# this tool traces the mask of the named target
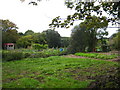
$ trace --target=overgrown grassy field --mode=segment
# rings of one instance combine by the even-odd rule
[[[1,65],[3,65],[3,69],[2,71],[3,75],[2,79],[3,83],[3,88],[77,88],[102,87],[110,88],[119,87],[117,80],[118,76],[118,71],[117,73],[118,67],[118,63],[116,62],[100,60],[88,59],[71,58],[59,56],[50,56],[52,57],[44,58],[27,58],[22,60],[16,61],[5,62]]]

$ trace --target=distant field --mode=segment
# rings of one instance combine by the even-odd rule
[[[70,58],[59,56],[51,56],[53,57],[43,58],[27,58],[22,60],[16,61],[5,62],[1,65],[3,65],[3,69],[2,71],[3,75],[2,78],[3,84],[3,88],[78,88],[97,87],[108,87],[106,88],[113,87],[120,87],[116,84],[118,80],[113,78],[117,78],[117,74],[118,64],[117,62],[106,61],[102,60],[86,59],[74,58]]]

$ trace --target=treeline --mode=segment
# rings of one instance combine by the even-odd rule
[[[5,43],[15,43],[16,47],[19,48],[30,48],[31,46],[35,46],[34,47],[39,45],[40,46],[41,44],[41,48],[43,45],[43,48],[47,46],[50,48],[51,48],[55,47],[53,48],[67,47],[69,44],[69,37],[61,37],[59,33],[57,31],[50,29],[46,30],[41,33],[36,33],[32,30],[28,30],[24,33],[20,32],[17,31],[18,27],[12,22],[8,20],[0,20],[2,23],[2,41],[3,45]]]
[[[112,50],[120,50],[120,33],[118,29],[118,33],[113,34],[110,38],[103,37],[108,35],[108,32],[106,31],[107,25],[108,27],[108,22],[106,21],[106,17],[99,18],[95,16],[93,16],[92,19],[87,19],[78,25],[75,26],[72,30],[71,37],[61,37],[59,33],[57,31],[50,29],[48,29],[40,33],[35,33],[35,32],[31,30],[27,30],[25,33],[19,32],[17,31],[18,27],[12,22],[11,22],[8,20],[0,20],[2,23],[2,43],[15,43],[16,47],[19,48],[30,48],[32,47],[37,48],[41,49],[40,48],[44,49],[48,47],[50,48],[54,48],[67,47],[68,52],[72,53],[81,52],[90,52],[99,51],[106,52]]]

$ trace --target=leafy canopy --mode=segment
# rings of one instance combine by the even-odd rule
[[[109,22],[112,22],[114,24],[119,23],[115,20],[119,20],[120,16],[120,10],[119,12],[120,5],[119,7],[120,2],[99,2],[97,6],[96,3],[97,2],[83,2],[76,0],[74,1],[70,0],[66,0],[65,3],[65,4],[67,7],[68,8],[76,10],[74,11],[76,12],[72,15],[68,15],[66,19],[63,19],[59,16],[58,16],[51,21],[53,22],[49,25],[52,27],[55,27],[68,28],[77,20],[82,20],[91,19],[93,15],[93,13],[102,20],[103,19],[102,17],[104,12],[106,12],[109,16],[105,19]]]
[[[0,29],[2,33],[2,43],[16,43],[17,39],[18,41],[19,35],[17,30],[19,28],[16,26],[17,25],[12,22],[8,20],[4,20],[0,19],[1,25],[1,29]]]

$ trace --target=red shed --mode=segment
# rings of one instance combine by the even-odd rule
[[[4,43],[4,48],[8,50],[13,50],[15,45],[13,44],[15,43]]]

